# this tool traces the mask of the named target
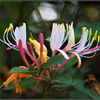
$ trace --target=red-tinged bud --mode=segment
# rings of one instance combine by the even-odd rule
[[[22,46],[22,42],[23,41],[19,40],[19,48],[20,54],[27,66],[28,68],[29,66],[29,64],[25,56]]]
[[[44,43],[43,38],[43,34],[41,33],[39,34],[40,44],[40,67],[42,63],[42,58],[43,46],[43,41]]]
[[[25,50],[25,51],[30,58],[37,66],[39,69],[39,65],[37,61],[31,54],[28,50],[29,49]]]
[[[36,59],[36,57],[31,45],[31,43],[27,42],[27,44],[28,48],[35,59]]]

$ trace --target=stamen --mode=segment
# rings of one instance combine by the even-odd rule
[[[32,40],[34,40],[32,33],[30,33]]]
[[[8,27],[7,30],[8,33],[10,31]]]
[[[69,35],[70,34],[70,30],[66,33]]]
[[[11,30],[11,35],[14,40],[15,42],[16,40],[13,34],[13,30]]]
[[[55,31],[55,24],[53,22],[53,31]]]
[[[82,30],[85,36],[85,27],[83,27]]]
[[[95,39],[95,37],[93,37],[91,42],[93,42]]]
[[[90,28],[89,33],[91,36],[92,30],[92,29]]]
[[[10,24],[11,30],[13,28],[13,24],[11,22]]]
[[[68,31],[68,24],[66,24],[66,27]]]
[[[6,44],[10,47],[11,47],[7,42],[5,38],[5,35],[7,34],[3,34],[3,39],[5,44]]]
[[[95,36],[95,41],[97,37],[97,32],[98,32],[96,29]]]
[[[5,35],[8,29],[7,27],[4,32]]]
[[[9,41],[8,37],[8,33],[7,31],[6,37],[8,42],[11,46],[16,46],[14,45]]]
[[[95,56],[96,54],[96,50],[92,56],[88,56],[80,55],[82,57],[87,58],[91,58]]]
[[[62,23],[61,28],[63,31],[64,24],[63,25]]]

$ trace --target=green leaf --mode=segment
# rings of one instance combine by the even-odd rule
[[[17,67],[15,67],[11,69],[10,72],[11,73],[20,73],[27,72],[29,71],[23,68]]]
[[[60,84],[56,84],[52,86],[58,88],[68,87],[66,86],[71,86],[71,84],[67,83],[69,84],[61,83]]]
[[[38,73],[38,71],[29,71],[23,68],[17,67],[15,67],[11,69],[10,72],[11,73],[21,73],[33,75],[37,75]]]
[[[76,99],[80,99],[78,98],[82,99],[85,98],[83,99],[88,98],[90,98],[86,95],[84,95],[84,94],[77,91],[71,91],[70,94],[70,98],[73,99],[71,98]]]
[[[77,82],[74,86],[75,89],[81,93],[85,94],[86,95],[91,98],[100,98],[100,96],[96,95],[95,95],[91,92],[89,88],[85,87],[84,82],[83,80],[77,79]]]
[[[64,83],[68,85],[72,83],[72,77],[69,75],[65,73],[57,75],[56,76],[56,77],[52,79],[51,78],[51,82]]]
[[[29,87],[36,84],[37,80],[30,78],[28,79],[23,79],[21,82],[21,87]]]
[[[59,62],[63,60],[63,61],[67,60],[61,55],[55,55],[57,56],[53,56],[46,62],[48,63],[44,63],[41,67],[41,69],[45,68],[49,68],[53,65],[55,65],[59,63]]]

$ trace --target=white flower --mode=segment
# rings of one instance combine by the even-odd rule
[[[66,47],[65,46],[66,51],[71,49],[71,47],[75,45],[75,38],[73,26],[73,22],[72,21],[71,26],[70,24],[68,28],[68,24],[66,24],[67,26],[66,25],[67,29],[68,31],[69,29],[68,34],[69,38],[68,39],[68,43]]]
[[[20,46],[18,46],[19,44],[19,40],[23,41],[22,42],[22,47],[25,49],[27,49],[26,42],[26,25],[24,22],[23,25],[19,27],[16,27],[15,31],[13,30],[13,26],[14,25],[10,24],[8,29],[7,27],[3,35],[3,40],[0,39],[0,41],[1,41],[10,47],[9,49],[13,48],[17,50],[19,49],[16,49]],[[16,44],[11,43],[8,36],[9,34],[9,30],[10,32],[10,33],[13,39],[16,43]]]
[[[64,37],[66,32],[65,33],[65,28],[64,24],[58,24],[57,26],[57,23],[53,23],[53,26],[50,40],[50,45],[52,52],[58,51],[63,54],[66,59],[68,59],[69,58],[66,53],[62,50],[60,50],[60,48],[63,44],[67,38],[67,34],[66,37]]]
[[[68,43],[65,50],[65,51],[70,50],[72,50],[68,52],[72,52],[75,56],[76,54],[76,56],[78,59],[78,69],[80,67],[81,63],[81,58],[79,56],[87,58],[91,58],[91,57],[95,56],[97,50],[99,50],[100,46],[98,46],[100,41],[100,37],[98,34],[98,40],[97,44],[95,48],[91,48],[91,47],[93,43],[95,39],[96,41],[97,35],[97,33],[98,31],[95,32],[95,34],[91,40],[91,28],[90,31],[87,31],[89,30],[85,27],[83,27],[82,30],[82,34],[81,38],[78,43],[74,44],[73,40],[74,42],[74,36],[73,38],[74,34],[73,36],[74,32],[70,33],[72,35],[69,35],[70,42],[69,40]],[[94,53],[94,55],[90,56],[83,56],[86,54],[91,54],[89,53]],[[69,45],[68,44],[72,43],[73,44]]]
[[[52,21],[57,19],[58,17],[58,15],[55,9],[55,6],[53,4],[47,3],[43,2],[45,3],[40,3],[39,7],[38,8],[39,11],[43,20],[48,21]],[[39,22],[38,16],[36,11],[33,11],[32,13],[32,17],[36,20],[35,21]]]

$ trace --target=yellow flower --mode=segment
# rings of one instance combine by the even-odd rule
[[[40,57],[40,43],[34,39],[29,38],[30,43],[33,45],[35,50],[39,57]],[[47,61],[47,49],[45,45],[43,45],[42,60],[42,63],[46,63]]]
[[[20,87],[20,84],[21,78],[29,78],[33,76],[31,75],[19,73],[12,73],[8,79],[4,82],[3,83],[4,86],[7,87],[8,87],[9,84],[14,81],[14,82],[16,89],[16,93],[17,93],[21,94],[23,90],[24,89]],[[19,67],[23,68],[25,66],[19,66]]]

